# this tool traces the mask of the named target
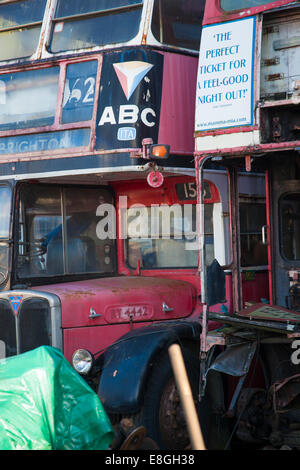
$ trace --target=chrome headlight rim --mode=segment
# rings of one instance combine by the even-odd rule
[[[88,375],[92,369],[94,364],[94,358],[93,354],[89,351],[85,349],[81,348],[79,348],[73,353],[72,360],[72,365],[75,370],[81,375]]]

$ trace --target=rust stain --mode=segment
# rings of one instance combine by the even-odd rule
[[[85,298],[89,296],[96,296],[98,292],[94,291],[86,291],[82,290],[84,291],[59,291],[58,294],[67,299],[73,299],[80,298],[84,297]]]

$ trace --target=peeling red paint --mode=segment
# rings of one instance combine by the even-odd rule
[[[283,6],[284,5],[292,4],[296,3],[289,0],[279,0],[272,2],[267,2],[263,5],[257,6],[255,7],[242,9],[229,12],[222,10],[220,6],[220,0],[215,0],[213,1],[207,1],[206,3],[203,21],[203,25],[213,24],[217,23],[231,20],[235,20],[238,18],[242,18],[258,14],[276,8]]]
[[[39,286],[36,290],[50,292],[60,297],[62,312],[63,328],[67,328],[100,325],[106,325],[112,323],[130,323],[130,308],[132,308],[133,316],[132,321],[136,321],[172,319],[187,317],[193,312],[196,298],[196,290],[192,285],[184,281],[151,277],[136,277],[117,277],[88,280],[43,286]],[[89,318],[90,308],[102,316],[93,319]],[[163,302],[173,310],[168,312],[163,310]],[[120,314],[115,313],[120,308]]]

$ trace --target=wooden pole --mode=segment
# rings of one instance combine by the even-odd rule
[[[178,344],[172,344],[168,350],[174,374],[177,387],[180,397],[184,412],[190,438],[193,450],[206,450],[204,441],[194,402],[192,393],[186,370],[181,350]]]

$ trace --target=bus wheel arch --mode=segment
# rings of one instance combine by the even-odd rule
[[[156,442],[160,449],[171,450],[176,450],[189,449],[190,443],[184,414],[176,386],[173,372],[167,349],[163,354],[156,358],[152,365],[146,385],[143,403],[140,412],[132,416],[132,418],[136,424],[145,426],[148,436]],[[193,394],[195,404],[200,420],[200,424],[203,430],[203,434],[207,434],[210,412],[209,402],[205,397],[201,405],[198,400],[199,372],[197,357],[191,349],[187,347],[182,347],[182,351],[190,384]]]

